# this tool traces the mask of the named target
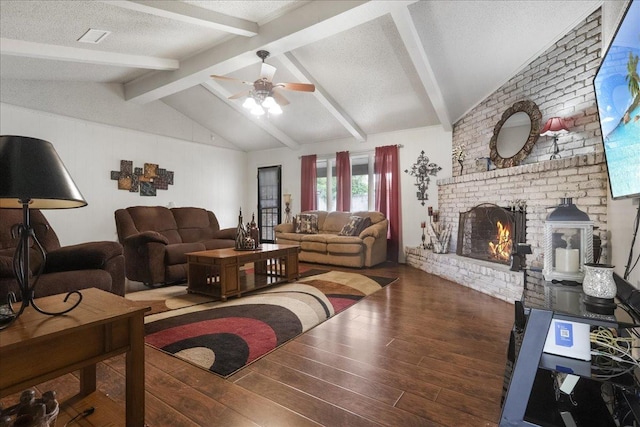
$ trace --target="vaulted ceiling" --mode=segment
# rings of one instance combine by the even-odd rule
[[[34,1],[0,1],[0,79],[112,83],[122,84],[125,101],[142,104],[160,100],[212,132],[215,141],[246,152],[286,146],[291,148],[342,138],[366,142],[368,135],[439,124],[447,131],[461,117],[603,3],[601,1],[269,1]],[[254,117],[242,106],[243,98],[227,99],[249,87],[240,82],[210,78],[213,73],[253,83],[260,75],[261,63],[255,52],[264,48],[272,54],[265,62],[277,68],[273,81],[315,83],[316,91],[312,93],[277,89],[289,101],[281,115]],[[96,44],[77,42],[89,28],[111,32]]]

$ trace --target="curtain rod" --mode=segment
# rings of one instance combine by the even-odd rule
[[[357,151],[342,150],[345,151],[349,151],[349,155],[356,154],[354,155],[363,154],[375,153],[375,148],[373,149]],[[334,153],[331,153],[327,154],[317,155],[318,160],[319,159],[324,159],[331,158],[336,154]],[[395,145],[399,148],[403,148],[405,146],[402,144],[397,144]],[[298,159],[300,159],[304,156],[298,156]]]

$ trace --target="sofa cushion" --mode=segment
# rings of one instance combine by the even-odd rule
[[[300,243],[301,249],[302,251],[311,252],[326,253],[327,244],[325,242],[311,241],[304,241],[304,240]]]
[[[165,249],[165,261],[167,265],[182,264],[187,262],[186,254],[190,252],[204,251],[206,248],[203,243],[185,243],[183,244],[179,244],[167,245]]]
[[[295,232],[303,234],[318,234],[318,218],[316,214],[297,214],[295,221]]]
[[[0,255],[0,277],[14,277],[13,265],[13,261],[12,257]]]
[[[333,236],[335,235],[330,234],[325,234],[327,233],[323,234],[303,235],[301,241],[306,242],[312,242],[327,243],[327,240]]]
[[[179,243],[183,243],[177,229],[177,224],[171,210],[165,207],[159,206],[137,206],[127,208],[128,211],[138,232],[151,231],[155,231],[165,236],[170,244]]]
[[[348,255],[359,254],[362,252],[363,248],[362,240],[357,239],[359,240],[350,242],[328,243],[327,246],[327,252],[331,254],[343,254]],[[347,238],[350,236],[342,236]]]
[[[353,212],[352,215],[364,217],[370,219],[372,224],[375,224],[382,221],[386,219],[386,217],[383,213],[376,211],[356,211],[358,212]]]
[[[183,243],[202,241],[212,239],[214,230],[211,226],[208,213],[204,208],[185,207],[181,208],[174,208],[170,210],[173,215]]]
[[[225,248],[230,248],[235,247],[235,240],[227,239],[212,239],[199,242],[197,243],[201,243],[205,246],[206,250],[209,250]]]
[[[345,224],[349,223],[349,219],[353,214],[346,212],[339,212],[335,211],[333,212],[329,212],[324,222],[322,230],[323,232],[327,232],[337,234],[341,231]]]
[[[298,243],[302,240],[302,238],[306,236],[306,235],[295,233],[280,233],[276,236],[278,240],[283,240],[292,241]]]
[[[43,274],[39,279],[38,284],[35,288],[35,297],[37,298],[49,295],[67,293],[76,290],[80,290],[90,288],[96,288],[110,292],[113,286],[112,277],[106,270],[95,269],[89,270],[80,270]]]
[[[76,270],[99,269],[103,269],[107,261],[113,258],[123,254],[123,247],[118,242],[108,241],[101,241],[99,242],[90,242],[74,245],[66,246],[50,252],[47,255],[44,272],[49,273]]]

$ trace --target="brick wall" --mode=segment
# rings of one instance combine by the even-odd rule
[[[482,203],[492,203],[507,207],[516,200],[525,200],[527,207],[526,240],[532,247],[533,254],[527,256],[527,265],[533,270],[528,272],[526,280],[539,282],[543,279],[540,273],[544,263],[544,221],[552,206],[556,206],[562,197],[572,197],[575,204],[589,215],[605,247],[600,262],[607,261],[607,208],[608,184],[592,82],[600,60],[601,40],[601,13],[599,9],[591,15],[455,124],[453,131],[453,145],[465,144],[467,155],[463,172],[457,163],[453,161],[454,177],[438,181],[438,203],[442,220],[453,225],[450,250],[455,253],[459,213]],[[558,139],[561,159],[550,160],[552,138],[541,136],[528,157],[517,167],[477,172],[474,164],[477,157],[489,157],[489,143],[495,126],[504,111],[515,102],[525,99],[535,101],[542,113],[544,123],[549,117],[560,116],[568,120],[570,133]],[[494,267],[483,265],[479,268],[453,254],[441,255],[426,254],[407,248],[407,263],[509,301],[521,291],[521,283],[504,274],[502,266]],[[515,291],[504,291],[503,277],[515,287]],[[479,272],[493,280],[483,280],[473,276]]]
[[[601,11],[599,9],[590,16],[488,97],[455,124],[453,128],[453,146],[464,145],[467,153],[463,173],[473,172],[476,157],[489,157],[489,144],[495,124],[499,121],[504,111],[518,101],[529,100],[536,103],[542,114],[542,126],[549,117],[557,116],[565,118],[571,133],[559,137],[558,142],[561,157],[565,158],[577,155],[603,151],[592,81],[600,61],[601,45]],[[552,137],[540,136],[531,153],[521,164],[528,164],[550,159]],[[461,168],[457,162],[452,162],[454,176],[459,175]]]

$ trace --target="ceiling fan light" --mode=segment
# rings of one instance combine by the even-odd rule
[[[257,104],[256,104],[255,108],[251,109],[251,114],[258,116],[261,116],[265,114],[265,113],[264,109]]]
[[[277,104],[275,102],[273,106],[269,108],[269,113],[275,115],[283,114],[281,113],[283,112],[282,108]]]
[[[277,105],[273,97],[269,95],[265,99],[262,103],[262,106],[265,108],[270,109]]]
[[[243,107],[252,110],[259,106],[258,105],[255,101],[253,97],[249,96],[248,96],[242,105]]]

